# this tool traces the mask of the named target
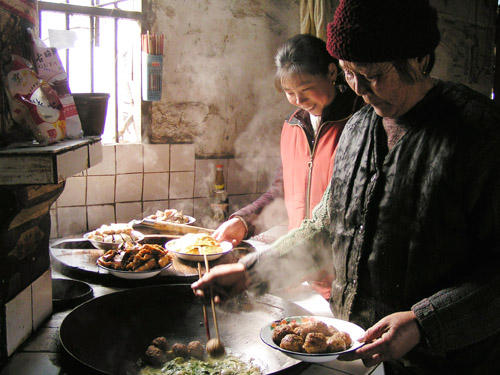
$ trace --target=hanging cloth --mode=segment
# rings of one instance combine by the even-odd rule
[[[300,18],[301,34],[310,34],[326,41],[327,36],[326,33],[326,28],[330,15],[330,0],[300,0]]]

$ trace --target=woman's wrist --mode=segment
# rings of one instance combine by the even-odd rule
[[[249,228],[248,229],[248,224],[246,222],[241,216],[237,215],[232,215],[231,219],[234,218],[239,220],[243,225],[245,229],[245,232],[243,238],[246,238],[248,234]]]

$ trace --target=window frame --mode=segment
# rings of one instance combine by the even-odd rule
[[[97,5],[86,6],[63,3],[57,3],[38,0],[38,19],[40,23],[42,19],[41,15],[42,11],[46,11],[62,13],[66,15],[80,15],[92,17],[103,17],[114,18],[116,23],[118,19],[127,19],[134,20],[140,23],[141,29],[144,22],[144,16],[142,11],[130,11],[117,8],[103,8],[103,6],[115,5],[122,0],[116,0]],[[115,129],[114,143],[120,143],[118,102],[117,97],[116,97],[114,101],[115,105]],[[118,82],[117,78],[118,66],[118,62],[115,58],[114,72],[115,70],[115,95],[117,96],[118,90]],[[94,71],[93,73],[94,66],[92,63],[91,70],[92,72],[91,91],[94,92]],[[117,49],[117,28],[115,26],[114,44],[116,54]],[[91,46],[91,55],[93,55],[93,46]],[[140,138],[138,142],[142,142]],[[69,63],[66,60],[66,65]]]

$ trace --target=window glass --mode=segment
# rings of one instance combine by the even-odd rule
[[[140,24],[139,20],[128,18],[103,17],[59,11],[50,11],[41,9],[40,14],[40,27],[41,39],[49,46],[57,47],[60,58],[68,74],[70,88],[73,93],[86,93],[93,92],[110,94],[104,133],[102,139],[104,143],[123,142],[139,142],[141,138],[141,123]],[[105,7],[128,4],[131,8],[136,6],[134,1],[127,0],[120,2],[107,3]],[[75,4],[74,0],[70,0],[71,4]]]

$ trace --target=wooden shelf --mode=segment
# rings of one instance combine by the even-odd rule
[[[0,185],[24,185],[57,184],[70,177],[102,161],[102,147],[100,137],[86,137],[79,139],[67,140],[46,146],[7,148],[0,149]]]

